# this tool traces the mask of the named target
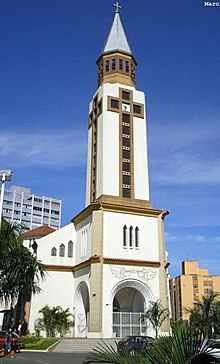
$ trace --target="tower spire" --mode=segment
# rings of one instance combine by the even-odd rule
[[[115,83],[119,82],[126,85],[135,86],[135,72],[137,63],[133,55],[128,42],[120,17],[119,9],[122,9],[117,0],[113,5],[115,9],[114,18],[107,38],[104,47],[100,56],[97,61],[98,69],[98,84],[99,86],[105,82],[111,83]]]

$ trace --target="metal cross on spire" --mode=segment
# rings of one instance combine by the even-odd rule
[[[112,5],[115,7],[115,13],[119,13],[119,9],[121,9],[121,7],[117,1],[115,4]]]

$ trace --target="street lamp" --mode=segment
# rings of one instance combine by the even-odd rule
[[[0,202],[0,227],[1,229],[2,212],[3,207],[4,191],[5,185],[4,187],[5,181],[11,181],[12,171],[10,170],[0,170],[0,179],[2,183],[1,191]]]

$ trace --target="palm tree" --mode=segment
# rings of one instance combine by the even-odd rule
[[[214,326],[214,310],[215,304],[217,300],[215,299],[220,295],[216,292],[210,291],[206,296],[202,296],[202,300],[197,302],[193,308],[187,309],[187,310],[190,314],[189,319],[192,326],[200,330],[204,336],[205,337],[211,337],[213,332]],[[216,313],[217,315],[217,310]]]
[[[126,353],[122,354],[116,352],[116,351],[112,346],[110,347],[103,343],[88,354],[84,362],[85,364],[92,363],[102,363],[129,364],[208,364],[214,361],[214,357],[210,354],[210,350],[206,342],[201,341],[201,334],[185,323],[183,323],[174,329],[172,335],[158,338],[151,346],[148,346],[146,353],[143,355],[130,356]]]
[[[46,337],[55,337],[57,322],[57,308],[55,307],[51,308],[47,305],[40,309],[39,312],[42,316],[43,317],[38,318],[35,323],[35,330],[38,331],[45,331],[46,335]]]
[[[57,332],[58,334],[59,332],[60,337],[62,337],[69,332],[71,327],[74,325],[74,321],[70,319],[74,316],[69,312],[69,307],[65,310],[58,306],[50,308],[47,304],[38,312],[43,316],[39,318],[38,318],[35,323],[35,331],[39,332],[40,331],[45,331],[47,337],[55,337]]]
[[[213,324],[214,334],[218,335],[219,337],[220,335],[220,301],[218,300],[217,300],[213,302]]]
[[[0,299],[3,304],[10,303],[12,308],[17,301],[16,309],[14,311],[13,326],[17,326],[18,322],[23,322],[25,313],[24,310],[25,303],[30,300],[31,294],[40,293],[40,285],[39,287],[40,280],[45,278],[45,271],[43,265],[30,253],[28,249],[23,246],[21,236],[25,228],[21,225],[12,224],[3,219],[0,231],[0,247],[1,251],[0,264]],[[8,314],[5,320],[5,329],[9,329],[11,318],[12,310]]]
[[[155,331],[155,335],[157,339],[158,335],[161,326],[163,322],[167,319],[169,315],[169,311],[168,308],[164,308],[159,300],[156,301],[150,301],[150,306],[147,310],[146,313],[141,316],[141,320],[143,321],[145,320],[149,320],[153,327]]]
[[[69,308],[68,308],[65,310],[63,309],[59,306],[57,306],[56,309],[56,328],[61,337],[65,336],[70,330],[74,325],[74,320],[71,320],[72,317],[73,319],[73,315],[69,312]]]

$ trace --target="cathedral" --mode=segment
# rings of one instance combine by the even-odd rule
[[[28,247],[35,246],[34,254],[45,265],[47,272],[45,280],[41,282],[41,293],[32,297],[27,317],[30,332],[34,332],[34,322],[39,316],[38,311],[46,305],[51,307],[60,305],[63,309],[69,308],[75,319],[75,325],[71,335],[75,337],[102,338],[122,337],[128,335],[154,335],[153,329],[139,319],[149,306],[150,301],[160,300],[164,307],[169,307],[168,280],[168,265],[164,239],[164,218],[169,212],[153,208],[150,201],[149,190],[145,96],[144,92],[137,90],[135,78],[137,62],[128,43],[119,13],[120,7],[116,2],[113,22],[102,51],[97,61],[98,73],[98,87],[89,105],[88,122],[88,142],[86,196],[86,207],[72,219],[71,223],[56,231],[44,227],[35,229],[24,234],[24,244]],[[169,322],[167,319],[161,327],[161,333],[169,333]]]

